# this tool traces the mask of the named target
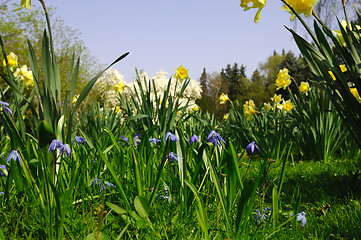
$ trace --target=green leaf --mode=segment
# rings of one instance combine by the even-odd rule
[[[136,196],[134,203],[135,209],[139,215],[143,218],[148,218],[149,216],[152,212],[152,208],[150,206],[148,201],[145,197],[141,196]]]
[[[44,120],[40,122],[37,129],[38,139],[39,146],[40,148],[44,147],[48,144],[50,144],[52,140],[56,139],[55,133],[54,132],[51,126]]]

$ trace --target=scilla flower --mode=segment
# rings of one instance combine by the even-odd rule
[[[248,145],[246,148],[246,151],[251,150],[249,151],[253,154],[255,149],[258,149],[259,153],[260,151],[260,150],[258,146],[256,145],[255,141],[253,141],[249,144]]]
[[[222,141],[225,145],[226,143],[222,137],[217,133],[213,130],[209,133],[209,134],[206,140],[206,142],[211,142],[215,147],[217,143],[220,147]]]
[[[195,142],[198,142],[199,144],[199,139],[197,135],[195,135],[195,134],[191,136],[189,140],[189,143],[192,144]]]
[[[17,149],[14,150],[9,153],[9,154],[5,163],[6,165],[12,158],[14,161],[18,161],[21,166],[21,158],[19,153]]]

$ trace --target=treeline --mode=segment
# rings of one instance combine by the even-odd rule
[[[203,91],[202,98],[197,100],[196,102],[202,110],[202,111],[212,113],[218,118],[222,118],[224,114],[228,112],[229,104],[219,104],[219,96],[223,93],[228,95],[231,101],[238,101],[243,103],[251,98],[254,101],[257,107],[266,102],[270,102],[270,98],[274,96],[275,93],[282,94],[285,99],[288,99],[287,92],[282,89],[276,91],[275,82],[279,70],[285,68],[289,69],[289,73],[295,81],[290,85],[291,89],[296,89],[296,86],[302,81],[307,81],[310,77],[310,71],[301,56],[296,56],[292,51],[286,52],[284,51],[280,54],[274,51],[273,55],[269,56],[266,61],[260,64],[258,68],[253,73],[251,77],[246,76],[246,65],[235,63],[233,65],[229,64],[219,72],[210,73],[204,68],[201,76],[200,77],[200,83]]]

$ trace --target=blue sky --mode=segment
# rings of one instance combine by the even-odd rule
[[[135,75],[135,68],[142,69],[151,76],[160,70],[173,74],[175,68],[181,65],[189,69],[190,78],[198,80],[205,66],[208,73],[219,72],[229,64],[236,62],[246,66],[247,77],[251,77],[252,72],[257,68],[260,62],[264,62],[268,56],[272,55],[274,50],[280,53],[284,49],[299,53],[298,49],[291,36],[284,26],[293,27],[289,19],[291,14],[281,10],[281,1],[269,0],[267,4],[262,11],[260,23],[252,22],[257,9],[252,9],[246,12],[239,6],[240,0],[185,0],[181,1],[169,0],[105,0],[101,1],[89,0],[57,0],[46,3],[57,8],[56,14],[62,17],[67,25],[77,29],[82,33],[81,38],[86,44],[92,55],[97,57],[102,64],[109,64],[123,53],[129,51],[130,53],[126,58],[113,67],[125,76],[126,81],[130,83]]]

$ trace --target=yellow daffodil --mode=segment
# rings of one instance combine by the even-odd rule
[[[113,87],[114,91],[118,93],[120,93],[124,91],[125,85],[122,81],[118,81],[120,82],[114,84]]]
[[[274,95],[271,99],[274,103],[278,103],[282,101],[283,99],[281,93],[280,95],[274,94]]]
[[[356,87],[351,87],[349,88],[352,94],[356,99],[360,104],[361,102],[361,98],[358,92]]]
[[[299,87],[299,91],[307,96],[308,96],[308,92],[310,89],[309,84],[308,82],[304,82],[302,81]]]
[[[339,42],[343,45],[346,46],[346,43],[342,34],[341,30],[336,30],[338,31],[331,31],[339,38]],[[342,20],[341,23],[342,26],[345,31],[346,31],[347,23],[345,20]],[[357,30],[359,30],[357,31],[361,30],[361,27],[359,25],[355,25]],[[354,35],[355,37],[357,36],[355,35]]]
[[[115,109],[115,113],[118,113],[120,111],[120,107],[117,106]]]
[[[241,0],[241,2],[240,6],[245,9],[243,10],[246,11],[252,8],[258,8],[258,9],[255,16],[254,21],[255,23],[259,22],[260,18],[261,11],[266,4],[266,0]],[[249,5],[248,7],[249,3],[253,4],[250,7]]]
[[[305,17],[308,17],[312,15],[312,10],[315,5],[320,1],[318,0],[287,0],[286,2],[294,9],[297,14],[301,14],[303,13]],[[291,19],[290,17],[291,22],[296,16],[287,5],[283,5],[285,6],[280,8],[292,14]]]
[[[188,79],[189,78],[188,73],[188,71],[189,70],[185,69],[182,65],[180,66],[176,69],[175,68],[176,72],[174,76],[174,78],[175,78],[181,81],[181,83],[184,79]]]
[[[223,92],[219,98],[220,104],[225,104],[228,100],[229,102],[229,99],[228,94],[225,94]]]
[[[196,105],[191,109],[194,111],[198,112],[199,110],[198,106]]]
[[[256,112],[255,109],[255,105],[253,101],[254,100],[248,100],[250,101],[246,101],[246,102],[243,106],[244,110],[243,108],[244,116],[246,117],[247,121],[251,119]]]
[[[229,115],[230,114],[224,114],[223,119],[223,120],[227,120]]]
[[[12,71],[14,67],[18,65],[18,56],[12,52],[11,51],[9,55],[7,55],[7,60],[10,68]],[[6,62],[4,58],[3,63],[3,65],[6,66]]]
[[[269,103],[264,103],[264,107],[263,107],[266,111],[270,111],[272,108],[271,104]]]
[[[284,68],[278,71],[276,82],[277,90],[281,88],[286,89],[291,83],[291,78],[288,72],[288,69],[286,68]]]
[[[283,110],[285,110],[287,112],[292,110],[293,109],[293,105],[291,101],[290,100],[286,100],[288,101],[284,102],[283,106]]]
[[[79,96],[80,95],[75,95],[73,98],[72,103],[75,104]]]

